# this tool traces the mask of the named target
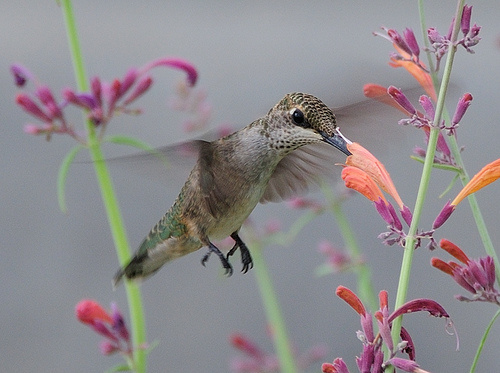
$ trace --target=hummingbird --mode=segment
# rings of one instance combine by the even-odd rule
[[[264,116],[238,131],[214,141],[197,140],[195,144],[198,154],[197,162],[171,208],[150,231],[127,265],[119,270],[114,277],[115,286],[125,277],[129,279],[142,279],[154,274],[167,262],[205,247],[208,249],[201,261],[204,266],[212,253],[218,256],[226,275],[230,276],[234,270],[228,259],[239,249],[241,254],[242,272],[246,273],[253,265],[250,251],[239,235],[240,228],[259,202],[277,202],[301,193],[324,171],[323,163],[332,164],[325,147],[332,146],[346,155],[350,155],[347,144],[352,143],[342,135],[336,124],[336,118],[331,109],[313,95],[295,92],[288,94]],[[212,242],[230,237],[235,241],[232,248],[226,255]]]

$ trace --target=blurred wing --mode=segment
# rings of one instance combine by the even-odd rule
[[[318,143],[304,146],[294,151],[281,160],[278,164],[260,201],[261,203],[272,202],[277,202],[288,199],[294,196],[305,194],[311,185],[318,184],[321,179],[327,177],[331,178],[337,174],[340,175],[341,167],[336,165],[336,163],[344,163],[346,156],[332,146],[325,143]]]

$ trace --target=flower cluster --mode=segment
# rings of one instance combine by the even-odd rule
[[[471,103],[473,98],[470,93],[465,93],[459,100],[454,114],[450,123],[447,127],[444,121],[438,124],[439,125],[434,124],[435,112],[434,105],[430,97],[423,95],[419,98],[419,102],[425,113],[418,111],[400,89],[393,86],[388,87],[388,93],[401,108],[408,114],[410,118],[406,118],[399,121],[399,124],[406,125],[411,124],[418,128],[428,129],[432,127],[437,127],[446,130],[448,136],[455,135],[458,125]]]
[[[408,62],[417,66],[422,70],[427,71],[426,66],[419,60],[420,48],[412,30],[408,28],[405,29],[402,36],[397,30],[382,27],[386,34],[374,32],[374,36],[380,36],[392,42],[396,50],[397,51],[390,54],[391,66],[395,67],[404,66]]]
[[[404,204],[395,187],[389,174],[382,163],[377,159],[367,150],[357,143],[348,144],[348,148],[352,155],[348,156],[346,162],[346,166],[342,171],[342,177],[347,187],[357,191],[373,202],[377,211],[387,224],[389,231],[381,234],[379,238],[383,239],[385,244],[390,245],[397,243],[404,247],[406,235],[403,229],[403,225],[401,220],[398,216],[394,207],[385,197],[382,190],[389,194],[398,205],[401,217],[408,226],[411,224],[412,214],[409,208]]]
[[[279,362],[276,356],[265,352],[246,336],[239,333],[235,333],[230,336],[230,341],[231,345],[244,354],[244,357],[237,357],[233,358],[230,364],[231,371],[239,373],[263,373],[280,372],[280,367]],[[324,359],[327,352],[324,346],[318,345],[313,347],[309,350],[297,357],[297,365],[301,370],[305,370],[311,365]]]
[[[357,366],[360,372],[382,372],[387,366],[391,365],[406,372],[426,373],[415,361],[415,347],[407,329],[401,328],[401,342],[395,345],[391,335],[392,322],[397,316],[418,311],[426,311],[436,317],[444,317],[448,319],[448,325],[452,326],[448,313],[437,302],[427,299],[418,299],[409,301],[393,312],[389,314],[388,303],[388,295],[386,291],[381,291],[379,295],[380,309],[372,316],[365,308],[360,299],[348,288],[339,285],[336,291],[337,295],[351,306],[360,316],[362,330],[357,332],[358,339],[363,343],[363,351],[356,359]],[[322,368],[323,373],[349,373],[347,366],[341,358],[337,358],[331,363],[323,363]],[[384,361],[383,344],[385,344],[390,353],[389,358]],[[378,327],[378,332],[376,336],[373,327],[373,316]],[[406,353],[408,358],[395,357],[398,352]]]
[[[430,51],[435,55],[436,61],[436,71],[439,70],[440,61],[447,52],[450,46],[456,46],[461,45],[470,53],[475,53],[471,48],[476,45],[481,39],[478,35],[480,31],[481,27],[475,24],[471,27],[472,6],[465,5],[463,9],[460,28],[464,37],[452,43],[452,34],[455,23],[455,19],[453,19],[446,35],[440,34],[437,29],[432,27],[427,30],[427,35],[431,48],[424,48],[425,51]],[[412,30],[408,28],[405,29],[402,36],[397,30],[382,27],[386,34],[374,33],[374,35],[383,37],[392,42],[397,52],[391,54],[391,66],[403,66],[409,63],[422,70],[427,71],[426,66],[420,61],[419,56],[421,48],[420,48]]]
[[[455,135],[459,123],[472,101],[471,93],[465,93],[459,101],[451,122],[446,125],[444,121],[435,124],[435,112],[434,103],[437,97],[431,76],[426,66],[419,59],[420,49],[412,29],[405,29],[402,35],[393,29],[383,28],[386,34],[374,33],[375,35],[384,37],[393,43],[396,53],[392,53],[390,65],[394,67],[404,67],[420,84],[427,94],[420,97],[419,102],[423,112],[417,110],[406,96],[398,89],[392,86],[388,88],[388,93],[401,110],[410,118],[401,119],[400,124],[411,124],[424,130],[428,141],[430,129],[434,127],[445,130],[448,135]],[[480,27],[476,25],[470,26],[472,7],[465,5],[463,9],[460,27],[464,37],[452,44],[451,39],[455,20],[453,20],[447,35],[440,35],[435,28],[428,28],[428,36],[437,61],[436,72],[439,67],[439,62],[451,45],[462,45],[468,51],[472,53],[471,47],[477,44],[480,39],[478,35]],[[457,167],[442,133],[440,132],[434,162],[438,164]],[[365,86],[365,95],[394,106],[394,104],[387,101],[382,87],[371,84]],[[414,150],[417,156],[423,158],[427,154],[424,149],[418,147]]]
[[[434,256],[431,260],[431,265],[449,275],[461,286],[474,295],[471,299],[461,295],[454,296],[461,301],[478,301],[489,302],[500,305],[500,293],[495,287],[495,266],[492,258],[488,256],[474,260],[470,259],[458,246],[447,240],[444,239],[440,241],[440,247],[458,260],[461,264],[452,261],[446,262]]]
[[[62,100],[57,101],[54,94],[48,86],[40,84],[29,70],[19,65],[11,65],[11,71],[14,77],[16,85],[20,87],[25,87],[28,81],[32,80],[35,84],[34,93],[19,93],[16,98],[16,103],[28,113],[44,124],[41,125],[29,124],[23,129],[27,133],[36,135],[45,134],[48,140],[53,133],[68,134],[84,144],[85,142],[74,130],[64,114],[64,109],[69,106],[77,107],[86,111],[87,117],[95,127],[100,127],[102,132],[107,124],[116,113],[138,114],[141,110],[130,108],[132,104],[152,86],[153,80],[149,73],[151,69],[160,66],[170,67],[183,70],[187,75],[187,86],[191,87],[196,83],[197,73],[195,69],[189,62],[180,59],[162,58],[153,61],[140,68],[131,68],[122,79],[115,79],[110,83],[103,81],[97,77],[92,78],[90,84],[90,92],[81,93],[69,88],[62,90]]]
[[[75,308],[76,317],[81,322],[87,325],[100,335],[106,338],[101,342],[100,347],[101,352],[105,355],[109,355],[114,353],[119,352],[131,358],[133,351],[129,333],[122,314],[114,303],[110,306],[112,310],[111,315],[99,304],[93,300],[85,299],[77,304]]]
[[[471,22],[472,6],[465,5],[463,9],[460,27],[463,37],[453,43],[451,39],[452,35],[452,31],[455,23],[455,19],[453,19],[449,28],[447,35],[441,35],[436,28],[429,28],[427,31],[427,35],[431,45],[430,51],[435,54],[437,64],[436,69],[438,69],[440,60],[446,53],[451,45],[457,46],[461,45],[470,53],[475,53],[471,48],[476,45],[481,39],[478,35],[480,31],[481,27],[474,24],[471,28],[470,24]]]

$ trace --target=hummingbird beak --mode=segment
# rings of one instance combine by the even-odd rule
[[[352,155],[352,153],[347,149],[347,145],[352,143],[351,141],[344,137],[340,131],[337,126],[337,128],[335,128],[333,136],[329,136],[325,133],[321,131],[322,132],[319,132],[325,142],[333,146],[347,155]]]

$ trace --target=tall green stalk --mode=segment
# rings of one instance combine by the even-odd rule
[[[280,372],[285,373],[296,373],[298,372],[292,350],[283,316],[271,278],[265,261],[263,255],[263,245],[256,238],[251,244],[255,275],[257,281],[268,323],[272,334],[273,340],[280,366]]]
[[[125,229],[117,199],[114,192],[112,181],[105,162],[93,162],[96,175],[118,257],[121,264],[125,264],[130,256],[129,246]],[[144,315],[140,290],[137,284],[126,281],[125,286],[129,304],[134,352],[134,366],[130,368],[140,373],[146,372],[146,353],[142,347],[146,342],[146,333]],[[81,93],[89,90],[88,82],[78,38],[71,0],[62,0],[61,5],[63,12],[71,55],[78,89]],[[84,118],[86,124],[88,148],[93,161],[104,159],[98,138],[93,124],[89,119]]]
[[[421,217],[430,179],[439,132],[439,128],[435,127],[431,129],[428,143],[427,150],[416,200],[413,216],[405,246],[401,268],[397,294],[394,309],[397,309],[405,303],[410,280],[411,269],[414,251],[417,240],[416,235],[419,222]],[[448,87],[456,48],[453,44],[456,40],[460,27],[460,21],[464,4],[464,0],[460,0],[457,5],[455,20],[451,41],[452,45],[448,50],[447,58],[438,95],[438,99],[435,112],[434,123],[440,123],[444,109],[446,92]],[[392,336],[393,340],[399,340],[399,336],[402,322],[402,315],[393,321]]]

